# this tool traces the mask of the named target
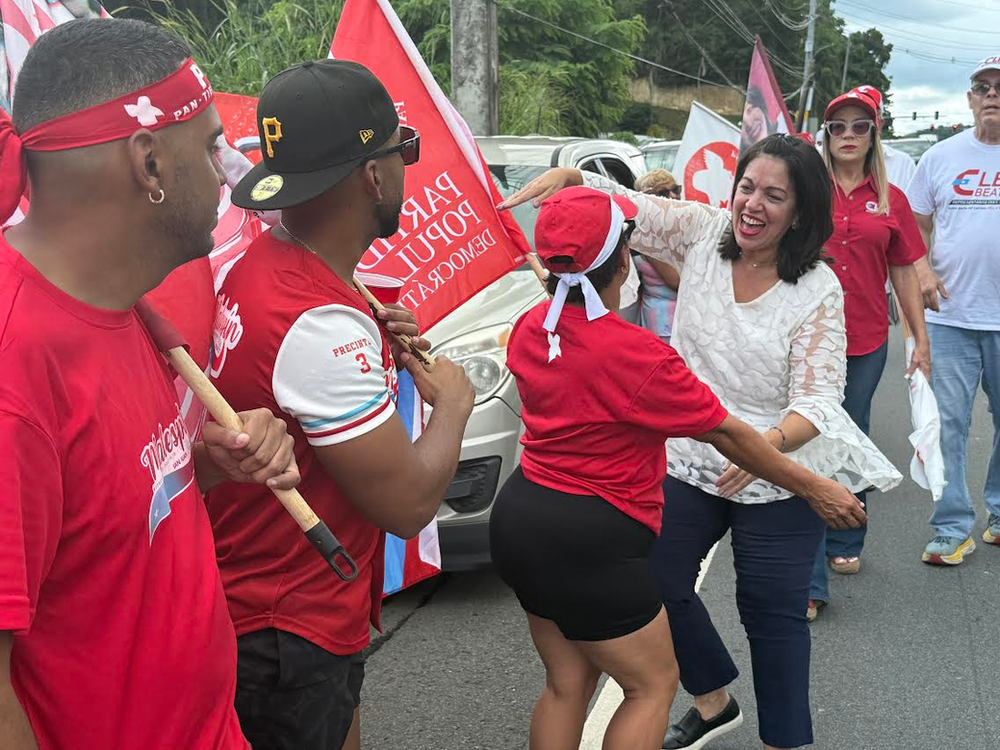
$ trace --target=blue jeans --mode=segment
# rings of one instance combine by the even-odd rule
[[[928,323],[933,365],[932,374],[932,388],[938,403],[941,421],[941,446],[945,467],[946,486],[940,500],[935,504],[930,523],[937,535],[966,538],[970,536],[974,526],[976,513],[969,492],[967,481],[967,443],[975,396],[980,382],[987,396],[994,427],[992,451],[987,473],[984,498],[988,512],[1000,515],[1000,331],[979,331]]]
[[[749,642],[761,740],[771,746],[789,748],[813,743],[809,697],[810,631],[805,617],[809,575],[824,523],[800,497],[764,504],[745,505],[729,501],[668,477],[664,484],[663,526],[649,559],[661,589],[670,625],[682,684],[691,695],[703,695],[730,684],[739,673],[695,588],[701,562],[713,545],[731,529],[736,577],[736,601]]]
[[[868,436],[870,429],[871,403],[886,364],[888,346],[887,342],[869,354],[847,357],[847,372],[843,407],[858,427]],[[827,558],[859,556],[864,546],[867,525],[857,529],[827,529],[818,549],[814,565],[810,590],[810,599],[829,602]],[[864,491],[855,494],[860,501],[866,503],[866,511],[870,513],[866,498],[868,492]]]

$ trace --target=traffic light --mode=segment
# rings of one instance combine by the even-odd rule
[[[912,114],[912,119],[915,121],[917,118],[917,113],[915,110]]]
[[[939,111],[935,111],[934,115],[934,119],[937,120],[939,119]]]

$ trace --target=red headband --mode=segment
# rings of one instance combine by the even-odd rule
[[[8,116],[0,110],[0,221],[5,221],[14,211],[27,186],[27,167],[25,151],[58,151],[86,147],[128,138],[141,127],[153,131],[189,120],[207,109],[213,99],[213,90],[207,78],[193,60],[188,58],[175,73],[147,87],[110,101],[39,124],[19,136]]]

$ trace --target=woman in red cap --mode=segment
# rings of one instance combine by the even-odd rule
[[[550,170],[507,199],[503,207],[545,200],[567,186],[583,184],[629,198],[637,206],[636,228],[628,241],[631,248],[674,265],[681,279],[671,343],[692,373],[716,393],[727,410],[747,422],[765,440],[814,474],[835,478],[854,491],[873,485],[885,490],[900,482],[902,477],[842,409],[846,356],[842,287],[823,258],[823,246],[832,233],[831,181],[816,148],[795,137],[772,135],[751,146],[738,162],[729,210],[635,193],[597,175],[566,169]],[[760,736],[765,748],[794,748],[813,743],[809,695],[810,634],[806,616],[810,577],[824,526],[856,527],[865,521],[859,500],[851,496],[853,517],[847,519],[746,464],[746,460],[697,439],[673,436],[668,442],[661,532],[649,556],[668,618],[681,681],[696,703],[667,733],[664,749],[698,748],[742,724],[742,712],[728,689],[739,673],[695,588],[701,562],[727,532],[731,532],[736,582],[736,602],[750,643]],[[558,382],[539,381],[538,371],[552,378],[543,362],[527,374],[519,362],[525,341],[514,340],[509,356],[525,397],[525,477],[531,481],[532,421],[572,409],[591,454],[613,447],[587,424],[595,416],[575,400],[583,387],[602,404],[643,373],[633,365],[633,349],[652,349],[653,343],[623,344],[638,334],[591,325],[586,337],[594,349]],[[679,387],[667,384],[628,403],[633,411],[617,416],[620,425],[642,418],[658,425],[677,416]],[[570,480],[577,483],[584,470],[619,479],[611,489],[638,487],[632,465],[618,450],[605,463],[585,459]],[[563,433],[549,442],[552,450],[590,457]],[[627,590],[628,582],[589,594],[598,601]],[[534,329],[535,310],[521,322],[522,335]],[[609,604],[588,607],[587,617],[605,614]],[[571,536],[565,532],[549,536],[549,548]],[[564,357],[570,332],[559,330]],[[602,544],[611,537],[603,528]]]
[[[549,271],[552,300],[541,303],[517,321],[508,344],[508,365],[517,380],[525,429],[521,463],[501,490],[491,516],[491,553],[500,575],[515,591],[527,615],[531,634],[546,671],[546,684],[535,707],[530,729],[531,750],[577,750],[589,703],[600,675],[606,672],[623,687],[625,698],[605,732],[604,750],[649,750],[661,748],[679,675],[662,598],[647,558],[660,527],[666,462],[665,438],[686,435],[709,444],[741,465],[805,498],[819,512],[848,524],[864,520],[860,505],[845,487],[815,475],[777,452],[754,428],[729,415],[716,396],[694,376],[677,353],[652,332],[625,322],[616,314],[630,263],[628,244],[638,209],[630,199],[574,186],[543,202],[535,228],[536,250]]]
[[[919,368],[930,378],[930,348],[925,326],[921,293],[914,263],[927,253],[907,199],[901,189],[889,183],[880,134],[882,96],[876,88],[863,85],[832,100],[826,109],[822,153],[834,184],[834,233],[824,246],[844,290],[847,343],[847,372],[843,407],[865,435],[869,433],[871,403],[886,362],[888,329],[887,277],[891,282],[914,337],[915,345],[907,375]],[[820,544],[812,579],[808,612],[810,620],[829,599],[827,560],[834,571],[847,576],[858,572],[867,527],[846,530],[828,529],[825,542]],[[858,492],[859,501],[866,502],[866,491]]]

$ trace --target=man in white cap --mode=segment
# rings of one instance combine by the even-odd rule
[[[984,59],[972,73],[968,100],[976,126],[932,147],[923,157],[906,192],[930,255],[916,263],[924,299],[934,369],[932,384],[941,414],[941,442],[947,485],[930,521],[935,534],[923,553],[923,562],[955,566],[976,548],[972,535],[977,515],[966,482],[968,432],[974,400],[980,381],[989,399],[995,434],[983,497],[989,514],[983,541],[1000,546],[1000,238],[1000,55]]]

